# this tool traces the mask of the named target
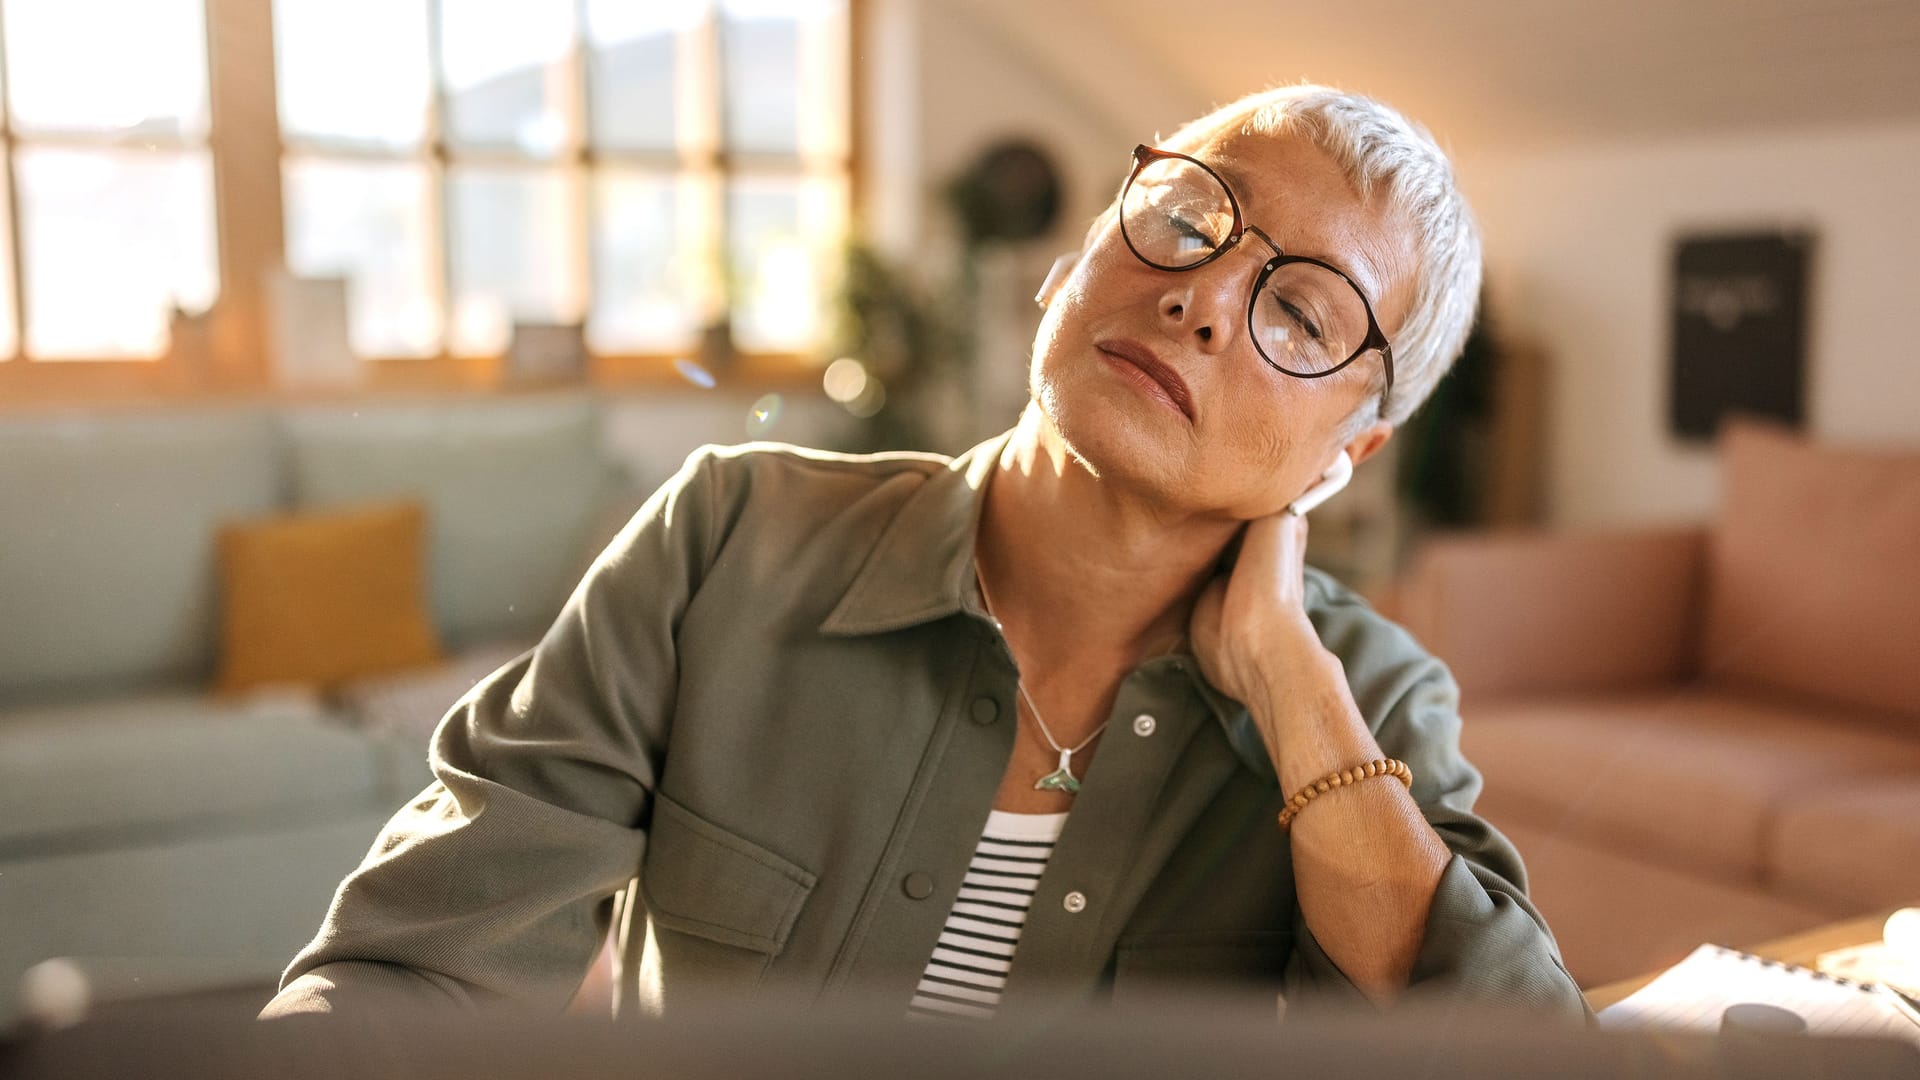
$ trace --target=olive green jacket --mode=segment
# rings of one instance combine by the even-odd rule
[[[349,1009],[400,995],[480,1006],[508,1001],[557,1012],[570,1001],[613,921],[622,943],[618,1009],[652,1013],[704,994],[826,1004],[876,992],[906,1005],[936,942],[999,786],[1015,737],[1016,665],[980,601],[970,561],[985,488],[1006,434],[955,460],[920,454],[844,456],[766,445],[697,451],[601,554],[539,646],[479,684],[441,722],[430,755],[437,782],[397,814],[337,894],[317,938],[295,959],[266,1015]],[[1288,838],[1274,824],[1285,797],[1250,716],[1203,682],[1191,655],[1148,659],[1121,684],[1109,728],[1046,868],[1009,975],[1001,1012],[1047,1001],[1134,998],[1200,986],[1317,1002],[1364,1001],[1315,941],[1297,907]],[[1583,1015],[1584,1005],[1526,891],[1517,851],[1471,811],[1481,778],[1458,751],[1457,689],[1443,666],[1342,586],[1309,569],[1308,611],[1385,752],[1410,763],[1414,797],[1453,854],[1434,897],[1412,984],[1457,999]]]

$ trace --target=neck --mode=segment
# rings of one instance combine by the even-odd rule
[[[1127,670],[1145,658],[1173,650],[1182,642],[1195,599],[1214,573],[1221,554],[1242,528],[1233,519],[1179,512],[1153,496],[1097,476],[1072,457],[1040,410],[1029,406],[1004,449],[987,490],[978,539],[977,560],[992,603],[1024,667],[1044,672],[1091,662]]]

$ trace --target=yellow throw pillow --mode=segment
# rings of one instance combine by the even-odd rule
[[[259,519],[225,525],[217,536],[222,595],[222,664],[215,690],[230,695],[260,686],[291,683],[330,686],[355,677],[435,664],[443,658],[425,603],[425,512],[417,501]]]

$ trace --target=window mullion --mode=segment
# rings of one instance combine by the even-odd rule
[[[573,45],[570,56],[572,97],[569,102],[570,146],[564,158],[572,164],[573,216],[576,285],[579,304],[576,314],[584,336],[585,326],[591,315],[595,294],[596,259],[593,251],[595,210],[593,203],[597,176],[592,134],[591,61],[588,25],[589,13],[587,0],[575,0]]]
[[[865,233],[871,223],[866,220],[866,202],[872,186],[872,178],[861,151],[868,115],[867,95],[870,73],[864,58],[870,28],[867,24],[869,0],[847,0],[845,15],[845,46],[839,57],[845,81],[841,83],[841,99],[834,104],[843,111],[846,136],[840,150],[838,167],[846,182],[848,231],[853,234]]]
[[[451,157],[446,132],[447,101],[445,87],[442,25],[444,0],[426,0],[428,11],[428,52],[430,91],[425,140],[433,205],[429,208],[436,222],[432,234],[438,247],[438,275],[433,284],[442,319],[440,331],[440,356],[454,356],[454,257],[451,238]]]
[[[5,209],[8,220],[8,258],[11,272],[9,282],[14,319],[15,340],[11,355],[0,360],[23,361],[27,358],[27,316],[19,198],[20,180],[17,162],[15,137],[11,123],[11,108],[10,67],[0,62],[0,153],[4,153],[7,176]],[[0,17],[0,56],[4,55],[6,41],[3,17]]]
[[[207,143],[214,177],[216,246],[220,285],[217,295],[212,363],[222,381],[241,384],[261,383],[267,376],[268,319],[266,284],[268,275],[286,264],[272,0],[205,0],[210,128]]]
[[[718,310],[707,315],[731,323],[736,302],[730,244],[731,218],[729,208],[732,174],[729,151],[725,95],[725,51],[720,0],[708,0],[700,30],[703,37],[700,52],[704,68],[699,83],[704,92],[704,108],[710,143],[705,164],[716,182],[709,250],[709,270],[712,284],[717,287]]]
[[[707,56],[712,65],[706,84],[712,87],[712,132],[714,136],[714,164],[720,176],[720,212],[713,216],[718,228],[714,237],[714,254],[720,263],[720,315],[732,333],[733,322],[739,306],[739,296],[735,296],[739,282],[733,280],[733,151],[726,113],[726,17],[720,8],[720,0],[714,0],[707,9],[708,33]]]

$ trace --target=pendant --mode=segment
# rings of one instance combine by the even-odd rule
[[[1070,795],[1077,794],[1081,786],[1080,782],[1074,777],[1069,768],[1071,752],[1062,750],[1060,754],[1059,766],[1056,770],[1040,778],[1034,785],[1035,790],[1054,790],[1063,791]]]

